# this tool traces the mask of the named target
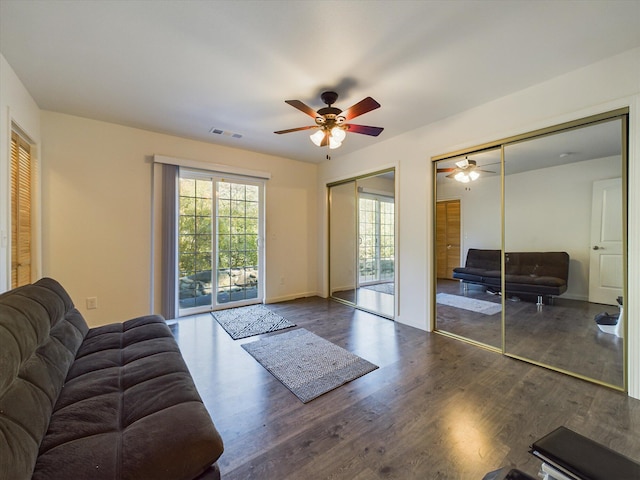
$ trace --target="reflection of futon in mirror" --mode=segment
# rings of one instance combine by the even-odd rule
[[[543,297],[551,297],[560,295],[566,291],[569,272],[569,255],[565,252],[506,252],[505,257],[505,289],[507,294],[532,295],[537,296],[539,306],[543,305]],[[501,250],[468,249],[465,266],[454,268],[453,278],[461,280],[464,284],[471,283],[481,285],[496,291],[501,290]]]

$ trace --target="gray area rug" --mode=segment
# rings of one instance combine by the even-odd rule
[[[440,304],[488,315],[492,315],[500,312],[502,308],[500,304],[472,298],[444,293],[438,293],[436,296],[436,302]]]
[[[227,332],[234,340],[293,327],[297,326],[283,317],[273,312],[261,304],[212,312],[213,317]]]
[[[379,367],[344,349],[304,329],[297,329],[292,331],[270,336],[251,343],[246,343],[241,346],[305,404],[321,395],[374,370]]]

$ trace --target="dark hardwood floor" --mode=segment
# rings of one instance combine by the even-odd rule
[[[378,369],[304,405],[239,346],[243,343],[258,340],[259,336],[233,341],[209,314],[180,319],[173,330],[199,390],[224,441],[226,449],[219,462],[224,479],[480,479],[488,472],[510,464],[536,477],[540,462],[527,452],[532,442],[562,424],[640,462],[640,401],[629,398],[626,394],[541,368],[437,334],[431,334],[325,299],[315,297],[267,306],[300,326],[378,365]]]
[[[623,364],[624,360],[623,339],[613,335],[601,332],[594,321],[595,315],[603,311],[618,313],[617,307],[558,297],[554,298],[552,304],[547,303],[541,308],[537,308],[535,297],[520,301],[512,301],[517,298],[512,296],[507,300],[505,317],[506,331],[505,350],[510,354],[574,373],[622,388],[624,384]],[[501,313],[488,315],[437,304],[437,328],[464,337],[501,349],[502,335]],[[463,293],[462,284],[458,281],[438,279],[438,291],[501,304],[501,296],[488,294],[485,288],[477,285],[468,285],[467,291]]]

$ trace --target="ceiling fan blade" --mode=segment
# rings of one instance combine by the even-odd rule
[[[437,173],[445,173],[457,171],[456,170],[455,168],[439,168],[438,170],[437,168]]]
[[[375,109],[379,108],[381,105],[371,97],[367,97],[361,101],[344,111],[339,115],[344,117],[346,121],[366,113]]]
[[[362,134],[373,136],[378,136],[385,128],[379,127],[368,126],[352,124],[347,125],[349,133],[350,132]]]
[[[288,133],[305,130],[316,128],[318,127],[315,125],[313,126],[308,126],[295,128],[284,130],[279,131],[275,131],[274,133],[279,134],[283,134]]]
[[[478,169],[476,169],[476,171],[486,173],[491,173],[493,174],[497,172],[484,170]]]
[[[301,111],[306,114],[315,119],[316,118],[321,116],[314,110],[313,109],[302,102],[298,100],[285,100],[285,104],[286,103]]]

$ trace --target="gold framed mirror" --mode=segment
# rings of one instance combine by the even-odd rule
[[[389,169],[327,185],[329,200],[329,290],[331,298],[391,319],[395,317],[396,292],[396,268],[395,169]]]
[[[435,331],[500,352],[506,355],[620,390],[626,390],[626,360],[624,299],[626,295],[627,179],[627,108],[492,142],[478,147],[433,158],[434,190],[434,307]],[[459,266],[454,266],[441,248],[452,244],[442,231],[448,200],[460,198],[460,240]],[[489,170],[483,156],[493,156],[495,177],[455,180],[464,159],[475,160],[473,168]],[[488,301],[502,306],[497,323],[495,315],[469,314],[462,304],[471,304],[470,300]],[[447,284],[447,293],[457,296],[457,305],[446,304],[441,298]],[[451,279],[443,280],[443,273],[451,273]]]
[[[501,282],[500,253],[502,243],[501,224],[501,148],[493,148],[486,150],[441,160],[435,163],[435,230],[436,326],[439,331],[494,349],[502,349],[502,301],[498,293]],[[481,256],[492,256],[494,264],[492,276],[495,288],[488,288],[476,282],[473,261],[465,267],[465,261],[470,251],[482,251]]]

